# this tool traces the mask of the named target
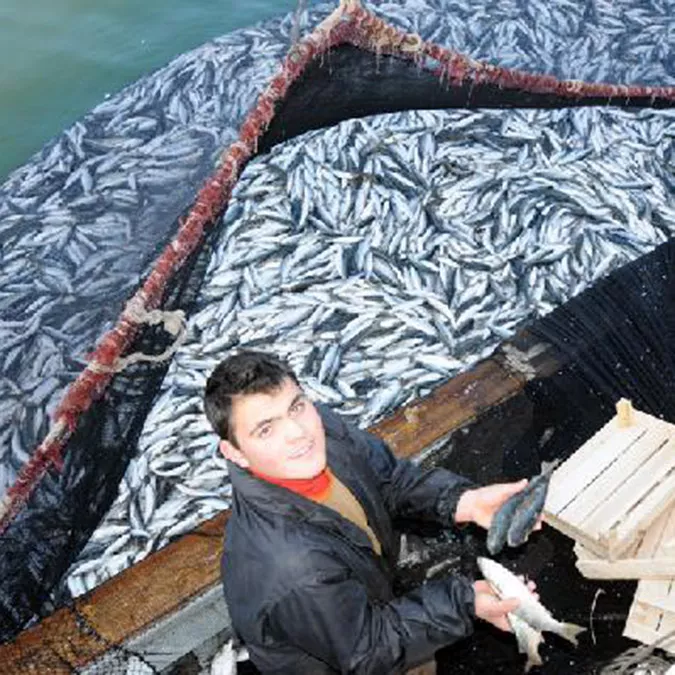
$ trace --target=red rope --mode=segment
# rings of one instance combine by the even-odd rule
[[[313,32],[291,48],[280,69],[263,92],[241,126],[238,140],[223,155],[220,167],[200,190],[188,216],[180,225],[175,239],[164,249],[146,280],[132,299],[148,310],[156,309],[161,303],[168,281],[198,246],[208,225],[212,223],[226,207],[235,184],[246,163],[256,153],[258,141],[274,118],[277,103],[284,99],[291,85],[305,70],[311,61],[339,44],[349,43],[362,49],[414,60],[452,85],[490,83],[505,88],[557,95],[564,98],[577,99],[600,97],[610,99],[637,97],[675,101],[675,87],[632,86],[559,80],[549,75],[537,75],[474,61],[454,51],[423,41],[416,35],[403,33],[352,1],[342,6]],[[49,434],[35,451],[0,504],[0,534],[4,531],[11,520],[25,504],[36,485],[51,467],[61,470],[62,452],[80,417],[104,392],[112,377],[114,364],[129,347],[139,327],[138,323],[123,313],[115,327],[103,336],[90,358],[90,364],[67,389],[53,417],[53,426]]]

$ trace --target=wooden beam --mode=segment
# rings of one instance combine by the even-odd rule
[[[675,536],[675,505],[668,509],[648,529],[637,545],[624,556],[612,561],[593,553],[577,543],[574,550],[577,556],[576,566],[582,574],[588,578],[607,579],[649,579],[656,580],[671,579],[675,574],[675,552],[669,544],[671,537]]]
[[[104,653],[112,645],[119,645],[159,619],[181,608],[189,599],[202,592],[218,578],[219,562],[222,551],[222,534],[230,512],[224,511],[195,530],[134,565],[75,601],[75,612],[68,608],[58,610],[35,627],[23,632],[13,642],[0,646],[0,663],[13,665],[17,673],[30,673],[61,672],[66,665],[71,668],[82,667]],[[89,634],[79,626],[76,613],[80,614],[99,636]],[[31,669],[30,664],[37,664],[38,670]]]
[[[101,656],[112,646],[121,645],[182,608],[218,583],[223,533],[230,511],[225,511],[142,561],[134,565],[75,601],[75,612],[68,608],[60,609],[36,626],[21,633],[13,642],[0,646],[0,663],[11,664],[13,673],[70,672],[70,668],[81,668]],[[424,399],[413,402],[369,429],[388,442],[398,457],[410,457],[479,417],[483,412],[520,393],[529,379],[549,375],[561,366],[549,348],[523,332],[490,357],[441,386]],[[76,611],[82,615],[93,631],[82,630],[77,621]]]
[[[456,376],[424,398],[410,403],[392,415],[373,426],[369,430],[387,442],[398,457],[409,458],[447,437],[456,430],[474,421],[488,410],[520,393],[529,380],[549,376],[562,366],[559,355],[554,354],[551,346],[540,341],[526,331],[521,331],[517,336],[505,343],[490,357],[476,364],[472,369]]]
[[[482,412],[512,396],[524,386],[524,380],[509,372],[493,359],[478,364],[473,370],[461,374],[437,389],[427,398],[412,403],[372,427],[371,431],[387,442],[398,457],[408,458],[447,436],[454,430],[476,419]]]

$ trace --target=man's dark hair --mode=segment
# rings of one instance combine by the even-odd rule
[[[235,395],[269,393],[279,388],[285,379],[290,379],[297,384],[299,384],[295,373],[285,361],[271,354],[250,350],[243,350],[227,358],[218,365],[207,380],[204,397],[204,407],[207,418],[221,439],[226,440],[237,446],[231,424],[232,400]]]

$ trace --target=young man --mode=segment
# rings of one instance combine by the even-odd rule
[[[518,600],[499,600],[482,580],[474,583],[457,575],[429,582],[407,595],[394,597],[392,583],[400,542],[392,521],[398,518],[431,520],[448,527],[470,521],[487,528],[494,513],[507,498],[524,487],[525,482],[476,488],[463,478],[443,469],[425,471],[407,461],[397,461],[383,441],[348,424],[330,410],[310,403],[289,366],[272,355],[247,350],[225,359],[206,382],[205,413],[221,441],[221,450],[228,462],[233,489],[232,513],[227,526],[222,572],[225,594],[234,627],[247,646],[254,664],[264,673],[320,675],[324,673],[398,674],[432,659],[436,650],[471,633],[477,617],[508,631],[507,613],[517,607]]]

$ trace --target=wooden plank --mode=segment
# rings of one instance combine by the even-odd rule
[[[671,510],[662,534],[659,544],[660,549],[670,556],[670,555],[675,556],[675,506]]]
[[[562,482],[575,475],[578,469],[578,463],[585,462],[590,458],[610,452],[612,447],[622,435],[626,438],[630,438],[633,434],[627,434],[628,430],[645,429],[651,427],[655,418],[638,410],[633,410],[633,424],[629,427],[620,427],[618,423],[618,417],[614,416],[592,436],[572,455],[561,465],[556,470],[556,474]]]
[[[579,543],[575,544],[576,565],[580,572],[588,578],[605,579],[669,579],[675,576],[675,551],[665,545],[675,528],[675,507],[671,507],[670,510],[661,515],[649,528],[639,543],[633,546],[622,557],[612,561],[589,550]]]
[[[624,630],[624,636],[641,641],[647,644],[651,644],[675,630],[675,578],[668,580],[647,580],[639,582]],[[665,642],[661,643],[659,647],[675,654],[675,635]]]
[[[225,631],[231,634],[231,620],[221,584],[217,583],[204,593],[193,599],[179,612],[174,612],[162,620],[154,623],[150,629],[144,631],[139,635],[125,642],[124,647],[133,653],[143,655],[143,660],[158,671],[163,672],[179,659]],[[96,664],[90,664],[91,675],[101,675],[101,670],[96,668]],[[88,675],[86,670],[79,675]]]
[[[666,466],[667,473],[657,486],[652,488],[647,494],[618,526],[617,535],[620,539],[626,538],[633,532],[644,532],[655,519],[675,502],[675,455]],[[675,442],[670,446],[675,448]]]
[[[443,438],[454,430],[476,419],[481,413],[517,394],[525,386],[525,379],[506,369],[496,360],[488,360],[478,364],[475,368],[459,375],[433,392],[429,397],[410,404],[372,427],[371,431],[385,440],[399,457],[409,458]]]
[[[672,507],[659,517],[646,532],[638,550],[638,557],[649,559],[655,557],[659,551],[665,553],[668,547],[667,543],[670,531],[675,531],[675,508]],[[675,577],[675,569],[673,575]]]
[[[652,644],[669,633],[675,630],[675,616],[669,613],[665,613],[644,603],[634,600],[623,632],[624,636],[641,642],[648,645]],[[675,654],[675,635],[668,640],[659,644],[659,648]]]
[[[576,567],[585,578],[610,580],[625,579],[670,579],[675,572],[675,558],[655,558],[651,559],[625,558],[612,561],[599,556],[595,556],[584,547],[577,555]]]
[[[654,453],[651,445],[647,445],[644,454],[649,457],[633,474],[628,476],[622,483],[609,494],[604,502],[590,517],[583,521],[584,530],[593,536],[597,536],[604,533],[623,520],[624,516],[645,499],[659,479],[661,471],[669,472],[675,464],[675,453],[669,452],[675,445],[675,441],[661,446]],[[663,512],[668,505],[664,504],[659,513]]]
[[[671,578],[666,580],[641,580],[635,596],[638,600],[665,612],[675,613],[675,579]]]
[[[554,471],[550,481],[545,507],[546,511],[556,515],[566,507],[574,496],[599,476],[605,468],[615,460],[616,456],[627,449],[647,432],[649,425],[642,421],[631,427],[619,430],[616,426],[616,418],[612,418],[602,429]]]
[[[599,541],[587,536],[576,527],[571,525],[566,521],[550,513],[543,512],[543,520],[552,527],[584,546],[584,548],[605,559],[608,555],[606,547]]]

